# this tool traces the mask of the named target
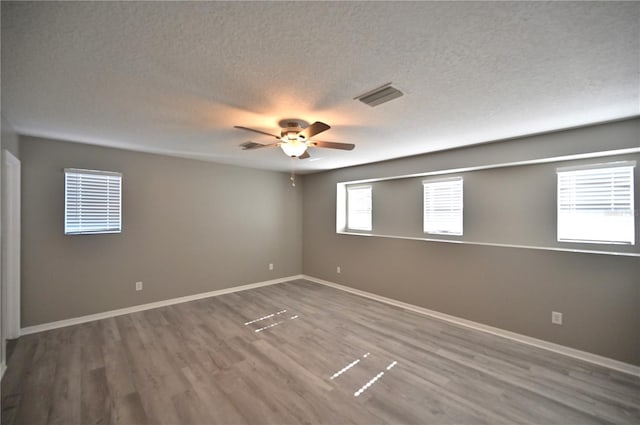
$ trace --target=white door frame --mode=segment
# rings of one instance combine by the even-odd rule
[[[6,370],[6,343],[4,327],[4,306],[3,302],[4,298],[3,291],[4,293],[4,283],[2,279],[3,271],[3,262],[1,257],[2,249],[4,245],[3,224],[4,219],[3,202],[2,196],[0,196],[0,380],[2,379]],[[2,176],[4,174],[3,167],[3,162],[0,157],[0,195],[3,183]]]
[[[3,219],[2,226],[3,234],[2,259],[2,284],[3,292],[2,296],[3,306],[2,310],[3,338],[8,339],[14,339],[20,337],[20,262],[20,241],[21,235],[20,231],[21,197],[21,161],[7,150],[3,150],[3,174],[2,178],[3,190],[2,206],[3,210]]]

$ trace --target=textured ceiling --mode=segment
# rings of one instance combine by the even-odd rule
[[[242,152],[237,146],[248,140],[267,142],[269,138],[232,128],[236,124],[278,133],[277,122],[285,117],[324,121],[332,126],[320,140],[357,143],[354,152],[312,149],[312,159],[297,161],[299,172],[329,169],[625,117],[640,114],[640,3],[634,2],[512,2],[38,2],[2,2],[2,114],[19,133],[285,171],[291,163],[278,148]],[[352,98],[390,81],[406,95],[374,109]]]

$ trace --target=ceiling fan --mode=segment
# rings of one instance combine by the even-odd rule
[[[305,121],[292,119],[279,121],[281,128],[280,136],[259,130],[241,126],[233,126],[236,128],[270,136],[278,140],[277,142],[265,144],[253,142],[247,142],[240,145],[243,150],[247,150],[275,146],[279,146],[287,156],[302,159],[310,158],[308,147],[314,147],[347,150],[352,150],[356,146],[353,144],[311,140],[314,136],[331,128],[330,126],[319,121],[309,125]]]

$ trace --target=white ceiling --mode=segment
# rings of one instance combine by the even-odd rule
[[[632,116],[640,114],[640,2],[557,2],[475,2],[7,2],[2,0],[2,114],[19,133],[275,170],[289,170],[290,162],[279,149],[241,151],[237,146],[248,140],[267,142],[270,138],[232,128],[241,125],[278,133],[278,120],[291,117],[325,122],[333,126],[318,139],[357,144],[352,152],[312,149],[312,159],[296,161],[301,172],[348,166],[522,135]],[[406,95],[374,109],[352,98],[390,81]]]

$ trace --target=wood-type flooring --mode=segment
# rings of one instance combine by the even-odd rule
[[[295,281],[140,312],[20,337],[2,382],[2,424],[384,424],[640,424],[640,378],[477,331],[464,328],[315,283]]]

